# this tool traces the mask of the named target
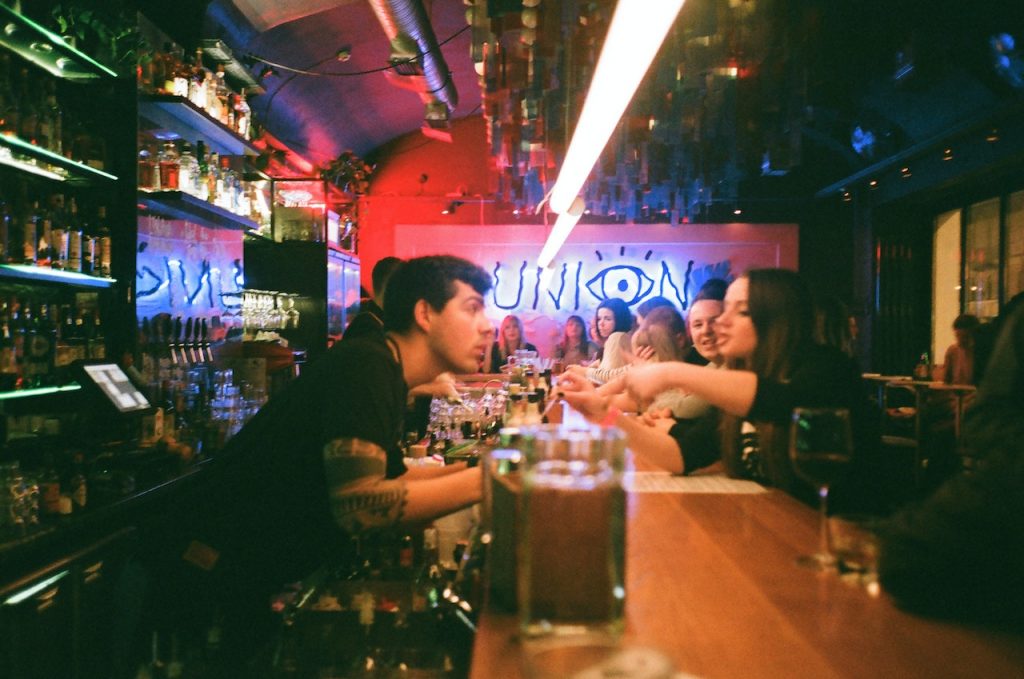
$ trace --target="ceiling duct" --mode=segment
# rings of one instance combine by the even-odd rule
[[[417,91],[426,105],[425,128],[447,127],[447,119],[458,103],[458,95],[423,4],[420,0],[368,0],[392,45],[391,61],[395,68],[385,71],[390,81],[401,87]]]

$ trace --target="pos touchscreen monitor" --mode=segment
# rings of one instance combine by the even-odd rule
[[[152,406],[148,399],[136,386],[117,363],[107,363],[85,363],[80,366],[83,377],[84,386],[89,386],[99,390],[109,401],[119,413],[126,414],[142,413],[151,410]]]

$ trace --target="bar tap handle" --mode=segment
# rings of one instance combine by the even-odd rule
[[[171,349],[172,363],[176,365],[182,363],[186,362],[183,349],[180,340],[182,332],[182,320],[180,316],[174,319],[173,324],[173,331],[170,339],[171,343]],[[179,360],[178,350],[181,349],[182,352]]]
[[[207,319],[203,318],[201,321],[200,331],[201,335],[201,347],[205,352],[205,360],[212,363],[214,359],[213,356],[211,342],[209,341]]]
[[[185,322],[183,343],[182,346],[182,356],[185,357],[187,351],[188,362],[193,364],[197,362],[195,351],[195,347],[193,335],[193,318],[189,317]]]
[[[172,362],[176,362],[175,358],[172,352],[172,342],[171,337],[173,326],[173,321],[169,315],[162,315],[160,326],[160,336],[158,341],[162,358],[164,358],[164,353],[166,350],[166,358],[170,359]]]

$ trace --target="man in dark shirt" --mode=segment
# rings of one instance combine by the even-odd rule
[[[343,341],[381,332],[383,328],[383,310],[382,306],[388,280],[397,268],[402,264],[403,260],[389,256],[381,259],[374,265],[371,276],[374,296],[361,302],[359,311],[350,322],[343,335]]]
[[[405,469],[399,446],[408,389],[434,380],[442,371],[473,372],[486,347],[490,322],[484,313],[484,294],[491,288],[488,274],[472,263],[455,257],[437,256],[411,259],[394,274],[388,288],[383,333],[339,343],[309,367],[282,393],[275,396],[229,443],[204,476],[202,486],[181,499],[174,528],[185,535],[166,539],[182,544],[182,559],[208,574],[204,579],[236,621],[232,646],[236,655],[248,653],[267,630],[267,600],[287,582],[301,578],[343,551],[351,537],[367,530],[427,521],[480,501],[481,471],[454,466]]]

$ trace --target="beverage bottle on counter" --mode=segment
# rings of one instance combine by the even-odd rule
[[[914,368],[913,373],[914,378],[918,380],[929,380],[931,377],[931,365],[929,357],[929,352],[926,351],[921,354],[917,363]]]

